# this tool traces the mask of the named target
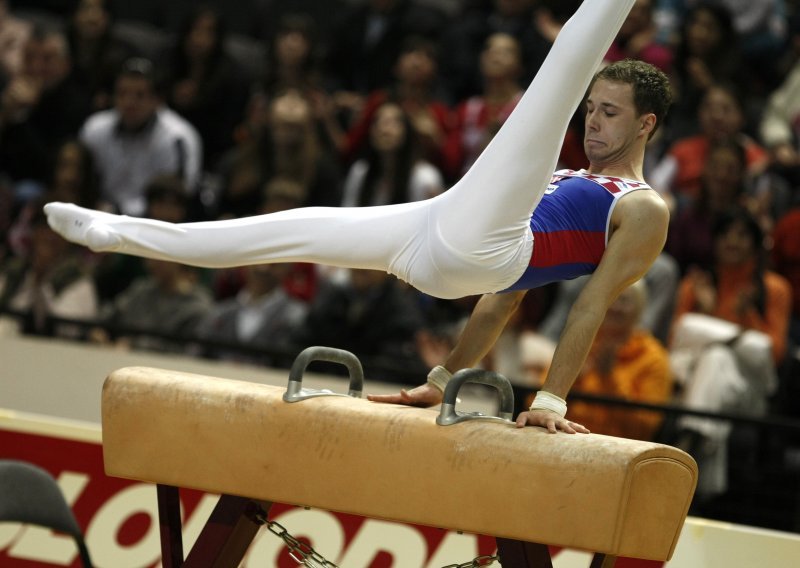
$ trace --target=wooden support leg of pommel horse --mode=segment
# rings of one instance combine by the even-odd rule
[[[223,567],[224,554],[240,550],[256,528],[247,503],[280,503],[497,537],[509,563],[514,553],[503,544],[508,540],[596,552],[595,567],[609,568],[615,556],[665,561],[672,555],[692,498],[697,478],[697,466],[688,454],[669,446],[596,435],[550,434],[539,428],[520,429],[499,420],[463,420],[457,414],[449,427],[436,424],[452,405],[445,401],[439,418],[429,409],[375,403],[353,396],[318,396],[288,404],[283,398],[301,390],[290,383],[290,389],[156,369],[126,368],[113,372],[104,383],[102,408],[104,458],[106,474],[161,485],[163,517],[176,519],[176,488],[185,487],[222,495],[246,496],[250,499],[222,498],[214,521],[206,528],[204,541],[215,541],[218,561],[190,565]],[[182,552],[175,522],[165,528],[165,553],[177,567]],[[504,568],[541,568],[529,557],[526,564],[503,564]],[[186,566],[201,553],[191,550]]]
[[[272,503],[228,495],[222,495],[189,554],[184,561],[179,500],[179,488],[159,484],[157,488],[162,556],[162,568],[191,568],[195,567],[232,568],[239,566],[258,530],[263,525],[270,507]]]

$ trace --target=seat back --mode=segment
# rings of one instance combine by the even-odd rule
[[[89,553],[84,541],[82,532],[55,479],[45,470],[29,463],[13,460],[0,460],[0,521],[17,522],[45,527],[68,534],[75,540],[84,567],[88,568],[92,567]]]

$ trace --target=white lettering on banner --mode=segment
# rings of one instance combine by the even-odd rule
[[[4,523],[0,523],[0,551],[9,546],[20,534],[23,529],[23,525],[19,523]]]
[[[68,565],[72,563],[78,552],[74,539],[70,536],[63,534],[55,534],[52,530],[36,526],[27,526],[20,537],[8,551],[9,556],[22,559],[44,561],[62,565]],[[89,476],[84,474],[71,472],[62,472],[57,480],[68,506],[72,507],[80,494],[89,482]]]
[[[593,556],[591,553],[583,552],[572,550],[562,550],[557,554],[553,556],[553,568],[584,568],[592,562]]]
[[[344,548],[345,536],[341,523],[334,514],[322,511],[299,509],[294,509],[285,512],[273,519],[287,529],[290,534],[299,540],[302,536],[308,539],[315,550],[329,561],[334,562],[340,557]],[[284,550],[285,544],[283,540],[267,530],[261,530],[251,547],[243,563],[244,568],[262,568],[266,566],[277,566],[280,553]]]
[[[94,516],[87,530],[86,541],[94,563],[100,568],[140,568],[152,565],[160,560],[160,538],[156,489],[155,485],[135,484],[120,491],[103,504]],[[124,523],[136,514],[146,514],[150,522],[146,534],[137,542],[130,546],[123,546],[118,541],[117,536]]]
[[[436,568],[455,563],[462,563],[479,556],[478,539],[475,535],[452,532],[448,531],[437,549],[427,565],[430,568]]]
[[[379,552],[385,552],[392,556],[392,566],[424,566],[427,555],[427,545],[425,540],[418,530],[411,526],[368,519],[363,524],[348,547],[346,552],[340,563],[343,567],[368,568]]]
[[[21,559],[41,561],[63,566],[71,564],[78,552],[75,542],[71,536],[60,534],[55,534],[52,530],[37,526],[27,526],[20,537],[8,551],[10,557]]]

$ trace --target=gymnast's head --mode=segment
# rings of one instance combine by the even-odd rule
[[[606,66],[595,75],[589,88],[586,100],[587,122],[587,139],[592,140],[589,131],[591,118],[595,109],[607,117],[610,111],[622,119],[632,116],[634,121],[633,126],[639,129],[635,134],[642,137],[645,144],[652,137],[663,122],[672,101],[672,89],[668,78],[662,71],[650,64],[635,60],[626,59]]]

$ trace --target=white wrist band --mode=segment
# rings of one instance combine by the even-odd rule
[[[429,373],[427,377],[427,382],[443,392],[447,384],[452,377],[452,373],[442,366],[435,366]]]
[[[530,410],[546,410],[554,412],[563,418],[566,414],[567,410],[567,406],[566,401],[555,395],[546,391],[538,391],[530,408]]]

